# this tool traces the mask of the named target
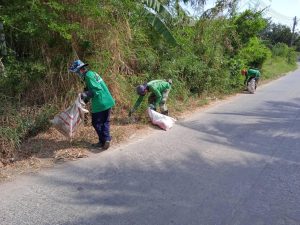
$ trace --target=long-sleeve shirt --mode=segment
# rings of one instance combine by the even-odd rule
[[[260,74],[259,70],[255,69],[248,69],[246,75],[245,73],[245,77],[244,84],[246,84],[251,77],[259,78],[261,74]]]
[[[247,72],[247,76],[248,78],[251,77],[256,76],[254,77],[259,78],[261,74],[260,74],[259,70],[253,69],[249,69]]]
[[[162,100],[162,95],[167,89],[171,89],[171,85],[169,82],[162,80],[154,80],[147,83],[147,86],[150,92],[152,92],[156,97],[155,106],[157,106]],[[139,96],[139,97],[134,105],[133,109],[136,110],[140,105],[144,98],[144,96]]]
[[[95,113],[107,110],[115,105],[115,101],[112,96],[108,89],[108,88],[103,80],[97,73],[92,71],[89,71],[85,74],[84,79],[85,83],[88,90],[91,94],[92,102],[92,113]]]

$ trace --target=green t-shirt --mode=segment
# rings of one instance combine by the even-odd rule
[[[89,91],[91,91],[93,95],[92,98],[92,113],[95,113],[104,111],[114,106],[115,105],[115,101],[109,91],[107,86],[103,80],[97,73],[92,71],[88,71],[85,75],[84,80],[87,87]]]

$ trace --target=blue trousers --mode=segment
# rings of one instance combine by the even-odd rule
[[[111,109],[107,109],[109,110],[101,111],[103,112],[92,113],[92,124],[97,133],[97,134],[99,138],[99,142],[103,144],[106,141],[111,141],[110,130],[110,115]]]

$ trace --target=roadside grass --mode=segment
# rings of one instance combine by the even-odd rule
[[[269,59],[263,64],[262,71],[262,80],[272,80],[284,75],[288,72],[292,71],[298,68],[296,63],[292,64],[287,63],[286,59],[279,57],[273,57]]]

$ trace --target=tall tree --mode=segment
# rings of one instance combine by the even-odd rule
[[[269,41],[271,45],[273,45],[280,42],[280,43],[284,43],[288,45],[290,44],[290,41],[292,37],[292,33],[290,28],[288,26],[280,24],[270,23],[264,31],[263,30],[262,36],[264,39]]]
[[[249,10],[247,10],[242,13],[234,18],[234,23],[236,27],[237,32],[241,38],[242,43],[246,43],[252,38],[257,36],[264,30],[267,25],[267,21],[263,18],[262,13],[263,12],[256,12]]]

